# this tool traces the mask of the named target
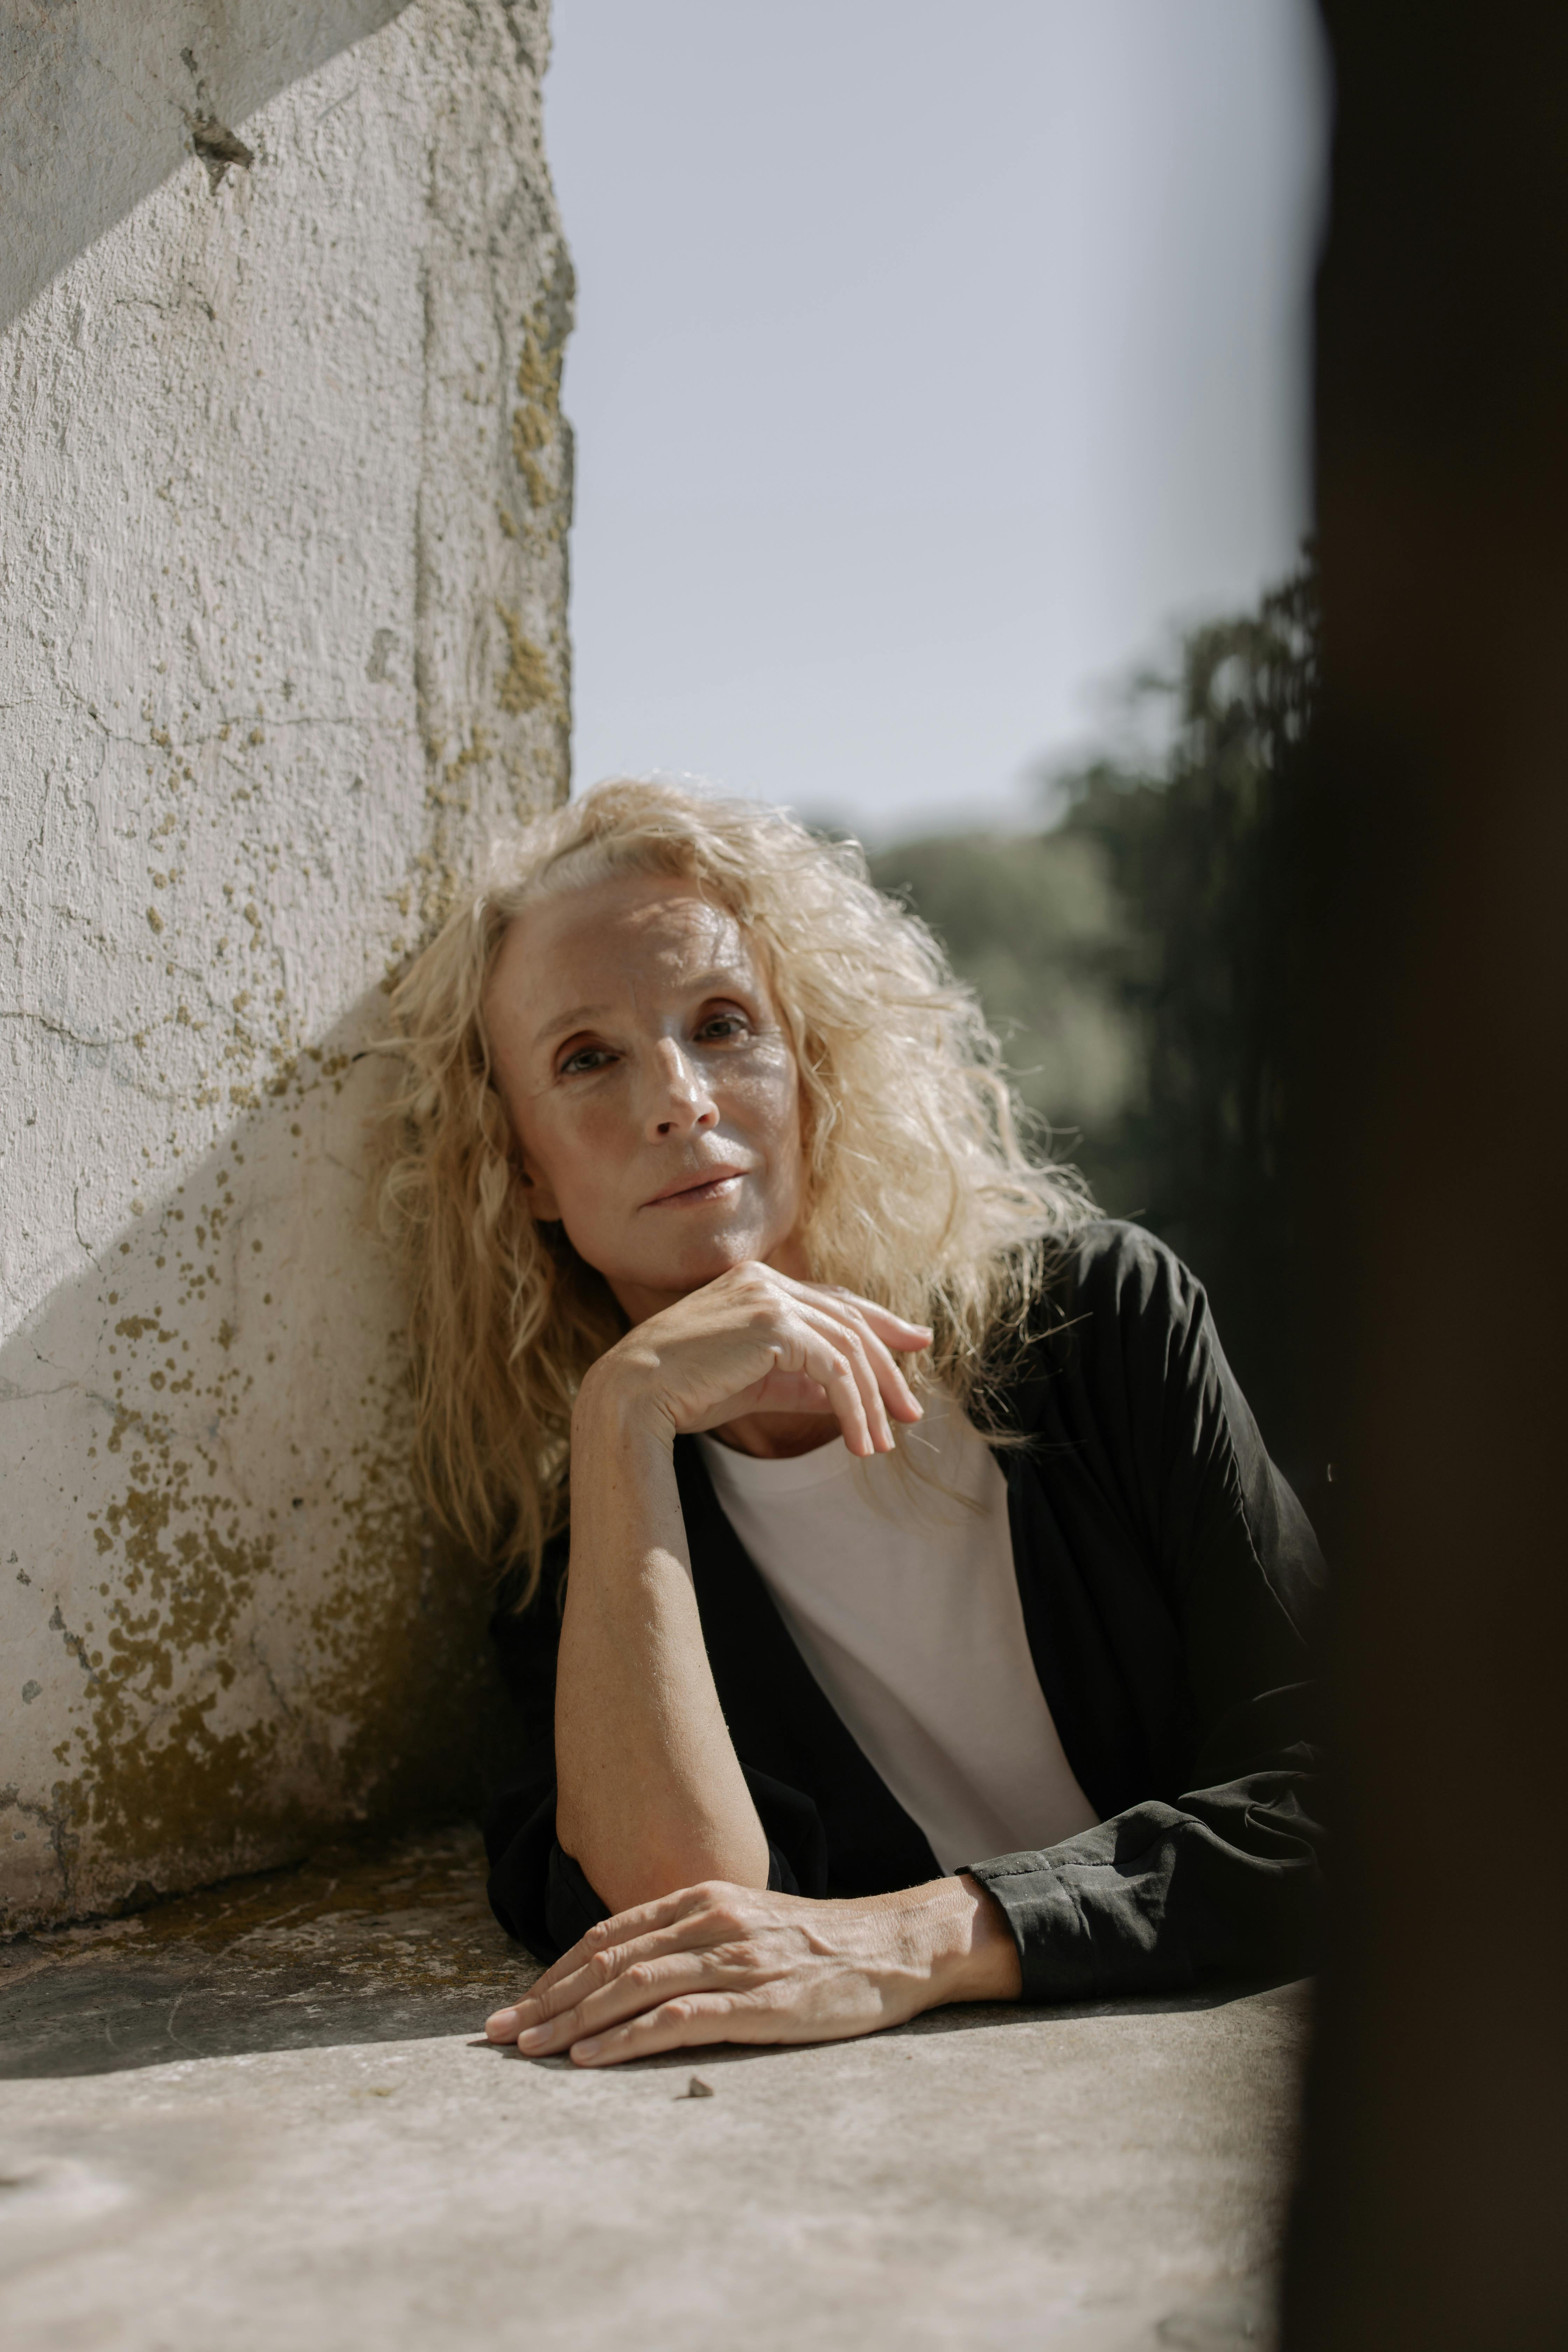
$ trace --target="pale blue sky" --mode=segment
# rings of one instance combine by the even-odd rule
[[[1027,822],[1032,763],[1069,756],[1112,724],[1110,688],[1181,620],[1244,602],[1288,566],[1309,517],[1305,321],[1328,105],[1309,0],[557,0],[545,133],[581,289],[564,394],[578,436],[578,508],[573,544],[577,785],[613,770],[687,772],[852,824],[872,840],[966,824]]]

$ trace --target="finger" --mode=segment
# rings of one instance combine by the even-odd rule
[[[844,1286],[802,1281],[763,1264],[752,1262],[721,1280],[742,1278],[744,1294],[755,1299],[760,1284],[763,1297],[770,1298],[775,1311],[780,1301],[792,1299],[808,1309],[826,1313],[837,1321],[857,1331],[864,1343],[877,1351],[894,1375],[891,1393],[907,1403],[908,1412],[900,1418],[919,1419],[921,1411],[904,1382],[901,1369],[892,1364],[892,1352],[910,1353],[923,1351],[933,1343],[931,1327],[915,1323]]]
[[[517,2011],[539,2004],[548,2005],[559,1986],[584,1968],[601,1950],[612,1948],[672,1926],[697,1907],[702,1888],[679,1890],[598,1922],[532,1984],[516,2006],[497,2011],[487,2021],[486,2030],[492,2039],[510,2042],[517,2034]]]
[[[826,1313],[857,1333],[875,1370],[884,1403],[901,1420],[912,1422],[922,1418],[922,1410],[896,1359],[898,1354],[919,1352],[931,1346],[933,1335],[930,1327],[913,1324],[871,1301],[838,1286],[797,1285],[803,1301]]]
[[[839,1297],[819,1297],[807,1311],[815,1314],[826,1333],[837,1340],[839,1333],[851,1337],[877,1391],[877,1413],[884,1419],[889,1412],[901,1422],[911,1423],[922,1418],[922,1410],[894,1355],[862,1316],[858,1303],[847,1293]],[[886,1442],[891,1446],[890,1430]]]
[[[786,1356],[787,1370],[804,1369],[823,1386],[850,1452],[867,1459],[879,1450],[868,1423],[866,1407],[848,1353],[802,1318],[795,1333],[781,1353]],[[797,1362],[787,1362],[789,1353],[797,1356]]]
[[[603,2034],[678,1997],[736,1990],[734,1977],[719,1956],[710,1950],[674,1952],[656,1960],[637,1962],[610,1981],[595,1987],[581,1999],[553,2016],[521,2029],[516,2043],[522,2055],[541,2058],[567,2050],[586,2037]]]
[[[910,1422],[922,1418],[922,1411],[893,1351],[860,1313],[857,1303],[847,1301],[846,1309],[858,1336],[868,1361],[876,1379],[884,1406],[900,1420]]]
[[[532,1993],[489,2022],[492,2038],[505,2038],[538,2055],[552,2046],[551,2038],[563,2018],[581,2018],[588,2005],[629,1971],[623,1956],[627,1947],[605,1946],[587,1958],[584,1964],[545,1990],[536,1986]]]
[[[867,1418],[866,1407],[848,1357],[838,1342],[841,1334],[837,1327],[827,1333],[801,1313],[785,1319],[772,1348],[773,1369],[752,1391],[763,1409],[773,1410],[805,1381],[816,1381],[823,1392],[826,1407],[838,1422],[841,1435],[852,1452],[865,1457],[877,1450]]]
[[[910,1321],[875,1301],[837,1286],[819,1285],[800,1285],[799,1288],[816,1291],[820,1296],[840,1301],[854,1308],[884,1343],[900,1352],[921,1352],[931,1345],[934,1334],[931,1326]]]
[[[893,1443],[879,1372],[868,1354],[868,1334],[847,1314],[835,1318],[819,1306],[802,1309],[805,1317],[827,1343],[847,1359],[859,1394],[868,1427],[878,1452],[890,1451]],[[881,1350],[888,1365],[892,1360]]]
[[[592,1994],[636,1968],[694,1951],[708,1949],[731,1940],[742,1931],[732,1916],[707,1904],[693,1906],[680,1918],[617,1944],[603,1944],[577,1966],[572,1966],[581,1945],[536,1982],[513,2009],[500,2012],[490,2023],[498,2028],[495,2038],[513,2039],[518,2032],[558,2016],[585,2001]],[[500,2031],[500,2019],[516,2021]]]
[[[715,1993],[682,1994],[605,2033],[584,2037],[571,2047],[573,2063],[586,2067],[610,2065],[681,2047],[703,2046],[728,2042],[756,2042],[800,2039],[787,2032],[787,2012],[748,1993]]]

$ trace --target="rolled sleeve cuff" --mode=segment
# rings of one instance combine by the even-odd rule
[[[1068,1880],[1040,1853],[1004,1855],[964,1866],[963,1874],[975,1880],[1000,1906],[1018,1953],[1021,1974],[1020,1999],[1037,2004],[1062,2003],[1088,1997],[1102,1989],[1102,1964],[1098,1961],[1094,1939]]]

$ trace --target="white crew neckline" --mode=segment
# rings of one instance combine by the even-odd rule
[[[707,1433],[699,1434],[699,1446],[716,1483],[728,1484],[733,1491],[762,1497],[787,1495],[825,1484],[853,1470],[860,1457],[852,1454],[841,1434],[804,1454],[780,1457],[757,1456],[728,1445]]]

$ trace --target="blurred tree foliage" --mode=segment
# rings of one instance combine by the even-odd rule
[[[1078,1161],[1109,1213],[1134,1216],[1167,1240],[1206,1282],[1232,1362],[1279,1455],[1306,1487],[1313,1486],[1298,1424],[1296,1369],[1289,1359],[1292,1221],[1289,1171],[1289,1070],[1300,947],[1294,893],[1306,738],[1317,685],[1318,632],[1315,580],[1305,567],[1246,615],[1201,626],[1184,641],[1176,676],[1137,688],[1174,698],[1172,748],[1157,772],[1101,760],[1052,783],[1067,809],[1050,830],[1024,839],[965,834],[895,845],[872,859],[875,879],[904,898],[943,939],[958,970],[979,988],[1026,1103],[1050,1127],[1058,1152]]]

